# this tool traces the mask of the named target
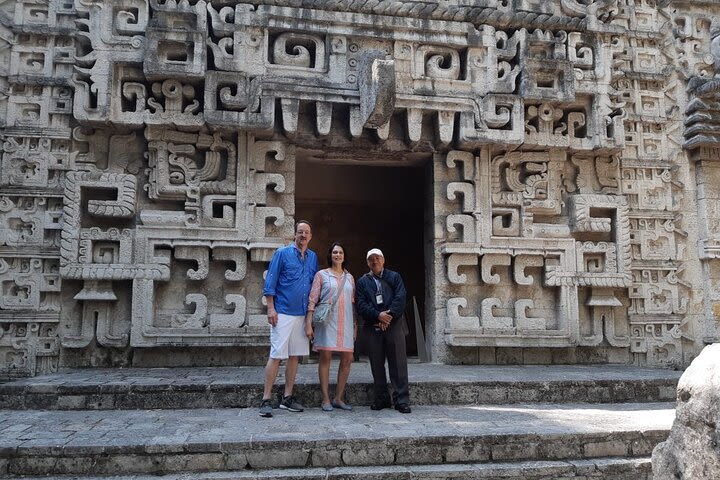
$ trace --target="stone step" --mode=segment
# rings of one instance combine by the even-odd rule
[[[592,460],[610,457],[647,458],[655,445],[666,438],[674,418],[674,405],[667,403],[619,404],[539,404],[448,406],[414,406],[412,414],[401,414],[393,410],[372,411],[367,407],[357,407],[353,412],[337,411],[326,413],[315,407],[298,414],[276,409],[274,418],[260,418],[256,409],[130,410],[46,411],[0,411],[0,474],[27,475],[104,475],[277,469],[282,468],[319,468],[425,464],[430,465],[522,461]]]
[[[79,480],[264,480],[270,478],[274,480],[389,480],[456,479],[549,480],[568,479],[585,480],[589,479],[608,480],[650,480],[652,476],[650,458],[607,458],[587,460],[514,462],[489,462],[485,463],[383,466],[285,469],[275,469],[269,470],[189,473],[162,475],[91,476],[54,477],[59,480],[72,478]],[[13,477],[14,480],[47,480],[47,477]]]
[[[262,394],[263,367],[217,368],[86,369],[65,370],[55,374],[15,380],[0,384],[0,408],[15,409],[126,409],[244,408],[257,406]],[[618,365],[490,366],[453,366],[434,364],[410,364],[411,396],[413,405],[509,404],[527,402],[565,403],[572,402],[605,403],[674,401],[680,372]],[[348,401],[359,406],[371,404],[372,378],[368,363],[356,362],[352,367],[347,393]],[[319,405],[321,400],[316,365],[300,365],[295,393],[301,403],[308,405]],[[336,378],[337,364],[334,360],[331,369],[331,379]],[[278,386],[284,379],[278,378]]]

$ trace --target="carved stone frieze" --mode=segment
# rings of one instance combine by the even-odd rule
[[[432,184],[425,217],[434,223],[433,246],[426,255],[425,325],[436,361],[458,362],[471,350],[481,359],[495,348],[588,348],[606,361],[665,366],[685,365],[704,342],[720,340],[720,187],[720,8],[712,3],[578,0],[456,1],[248,0],[240,3],[221,0],[19,0],[0,3],[0,289],[0,374],[30,375],[56,368],[76,352],[90,352],[90,364],[110,351],[213,346],[250,348],[268,345],[261,279],[274,250],[290,238],[296,215],[296,171],[309,158],[359,164],[366,160],[400,164],[432,160]]]

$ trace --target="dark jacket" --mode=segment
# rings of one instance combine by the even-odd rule
[[[402,328],[407,329],[404,319],[400,320],[404,313],[406,302],[406,290],[400,274],[388,269],[384,269],[380,278],[381,290],[384,302],[380,305],[376,304],[377,285],[371,273],[366,273],[356,282],[356,307],[362,321],[360,324],[367,327],[378,323],[378,315],[383,311],[389,310],[393,318],[390,329],[401,322]]]

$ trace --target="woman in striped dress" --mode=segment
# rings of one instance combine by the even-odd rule
[[[310,293],[306,326],[308,336],[314,338],[313,350],[319,353],[318,371],[322,395],[322,411],[331,411],[335,408],[346,410],[353,409],[343,398],[353,359],[354,340],[357,334],[357,326],[354,320],[354,301],[355,285],[353,277],[345,268],[345,248],[336,241],[329,249],[327,257],[329,268],[318,271],[315,275]],[[337,296],[337,301],[330,311],[328,318],[324,324],[313,328],[311,320],[316,304],[322,302],[332,303]],[[340,358],[336,391],[332,402],[329,395],[329,374],[332,352],[339,352]],[[342,291],[338,297],[338,290],[342,285]]]

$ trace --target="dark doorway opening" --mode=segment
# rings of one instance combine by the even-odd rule
[[[413,296],[417,302],[421,320],[424,321],[426,269],[424,251],[424,238],[427,232],[425,211],[429,193],[429,164],[425,162],[400,167],[334,164],[312,160],[299,160],[296,165],[295,219],[308,219],[313,225],[313,238],[310,246],[318,255],[321,268],[325,268],[327,250],[332,242],[339,241],[346,246],[349,270],[356,279],[368,271],[365,255],[370,248],[379,247],[384,253],[387,268],[397,271],[402,275],[408,294],[406,313],[410,333],[407,338],[407,352],[410,357],[418,355],[413,303]]]

